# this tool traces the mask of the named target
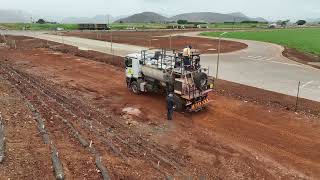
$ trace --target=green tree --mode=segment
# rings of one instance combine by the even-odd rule
[[[290,21],[291,20],[284,20],[286,21],[279,20],[278,22],[277,20],[277,25],[280,25],[282,27],[286,27],[287,25]]]
[[[47,22],[43,19],[39,19],[36,23],[41,24],[45,24]]]
[[[298,25],[305,25],[307,22],[304,20],[299,20],[295,23]]]
[[[283,20],[281,26],[284,27],[288,26],[286,25],[291,21],[289,20],[285,20],[284,22]]]
[[[188,21],[186,20],[178,20],[177,23],[180,24],[188,24]]]

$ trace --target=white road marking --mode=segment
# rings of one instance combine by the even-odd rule
[[[260,61],[268,59],[268,57],[258,56],[248,56],[248,59],[253,60],[259,60]],[[270,59],[270,58],[269,57],[269,59]]]
[[[254,59],[258,59],[263,57],[261,56],[248,56],[248,58]]]
[[[275,57],[272,57],[264,60],[268,61],[275,59],[273,58]]]
[[[293,66],[301,67],[303,65],[289,63],[285,63],[276,61],[266,61],[269,62],[281,64]]]
[[[253,58],[241,57],[239,58],[244,59],[254,61],[261,61],[261,60]]]
[[[274,58],[263,57],[259,59],[259,60],[263,61],[261,60],[268,61],[273,59]]]
[[[315,81],[310,81],[306,83],[301,86],[301,88],[303,88],[309,85],[310,84],[311,84]]]
[[[239,58],[253,61],[267,62],[272,63],[282,64],[285,65],[294,66],[301,67],[302,65],[297,64],[287,63],[275,61],[270,61],[275,58],[271,57],[273,58],[264,59],[266,58],[259,59],[249,58],[254,56],[249,56],[247,57],[241,57]]]

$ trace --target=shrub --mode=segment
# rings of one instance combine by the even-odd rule
[[[45,24],[47,22],[43,19],[40,19],[35,23],[40,24]]]
[[[254,24],[260,23],[257,21],[253,21],[247,20],[249,21],[242,21],[241,23]]]
[[[302,25],[306,24],[306,21],[304,20],[299,20],[295,23],[298,25]]]
[[[178,20],[177,23],[180,24],[187,24],[189,22],[186,20]]]

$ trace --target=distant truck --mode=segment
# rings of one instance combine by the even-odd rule
[[[106,24],[78,24],[79,28],[79,30],[110,30],[110,27]]]
[[[200,67],[200,54],[196,53],[192,54],[191,59],[191,64],[188,68],[184,67],[182,54],[173,52],[174,53],[168,54],[165,50],[148,53],[146,50],[139,53],[130,54],[125,57],[126,72],[126,81],[128,88],[132,90],[133,93],[139,94],[148,92],[172,93],[174,94],[174,109],[179,112],[187,111],[188,112],[195,112],[204,109],[209,103],[209,93],[213,91],[214,83],[214,79],[208,76],[210,70]]]

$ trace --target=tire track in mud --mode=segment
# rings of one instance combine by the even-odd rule
[[[91,127],[89,128],[95,133],[99,132],[105,134],[104,126],[100,129],[95,127],[103,125],[106,116],[109,120],[113,120],[107,124],[108,129],[115,129],[124,128],[123,131],[116,133],[117,132],[107,131],[108,135],[103,135],[103,137],[110,138],[109,137],[114,137],[112,140],[113,143],[117,143],[118,140],[122,145],[129,146],[130,150],[134,150],[136,154],[137,152],[140,158],[145,158],[146,154],[145,152],[141,157],[141,149],[133,145],[137,142],[139,146],[144,146],[144,144],[149,144],[151,143],[142,139],[141,135],[137,135],[137,137],[132,137],[133,132],[129,129],[123,124],[116,120],[112,119],[110,115],[105,115],[100,111],[92,108],[88,106],[84,106],[85,103],[77,99],[71,99],[75,102],[71,103],[69,98],[68,100],[65,96],[61,96],[61,92],[54,91],[55,88],[51,87],[47,88],[44,87],[48,84],[41,84],[39,81],[34,81],[34,83],[40,83],[38,86],[44,88],[45,94],[50,94],[56,98],[60,100],[60,104],[66,112],[68,112],[74,117],[79,117],[69,110],[70,108],[74,111],[80,111],[84,117],[83,122],[80,121],[81,124],[84,124],[85,128]],[[176,165],[177,157],[173,154],[160,148],[153,144],[151,148],[148,147],[151,155],[157,158],[153,165],[156,169],[164,173],[164,172],[159,169],[159,164],[161,161],[170,165],[174,167],[179,165]],[[158,154],[152,151],[157,150],[163,154],[171,154],[174,159],[173,162],[172,161]],[[99,120],[94,117],[93,118],[93,114],[98,114]],[[120,136],[117,134],[127,134],[129,137]],[[138,140],[133,139],[138,137]],[[120,152],[122,147],[120,146]],[[129,150],[129,154],[131,153]],[[178,168],[175,169],[179,170]],[[70,96],[71,95],[65,95]]]
[[[43,137],[45,144],[49,144],[52,152],[52,160],[53,166],[55,170],[56,175],[56,179],[64,179],[65,174],[67,178],[79,178],[88,176],[90,174],[85,174],[83,171],[89,169],[97,175],[89,176],[88,178],[96,179],[100,179],[95,167],[89,165],[90,158],[82,149],[76,153],[74,149],[77,149],[78,143],[75,143],[70,134],[70,130],[60,124],[55,122],[60,115],[54,113],[50,108],[43,100],[39,98],[32,88],[28,87],[28,83],[23,81],[15,71],[11,70],[5,69],[5,73],[7,71],[8,75],[7,79],[11,82],[20,93],[29,108],[38,122],[38,126],[39,130]],[[94,154],[96,166],[100,171],[102,175],[103,179],[110,179],[106,169],[102,166],[100,156],[93,147],[89,147],[89,151]],[[80,156],[73,156],[67,153],[71,153],[73,152]],[[52,139],[58,144],[58,148],[54,144]],[[61,150],[60,153],[60,159],[57,148]],[[81,144],[80,138],[78,138],[78,139]],[[64,152],[68,151],[66,154]],[[47,121],[50,120],[50,123]],[[63,142],[67,141],[68,143]]]
[[[64,122],[67,127],[65,129],[73,132],[74,136],[84,147],[88,146],[88,142],[82,137],[90,137],[90,139],[95,141],[94,144],[105,144],[109,150],[122,159],[126,164],[130,164],[129,159],[133,158],[142,159],[152,166],[159,173],[153,177],[159,177],[159,175],[164,175],[167,177],[179,174],[180,177],[185,174],[180,170],[183,163],[176,157],[174,153],[165,150],[152,143],[145,140],[139,135],[129,129],[123,124],[107,115],[94,109],[94,108],[87,106],[80,100],[67,98],[69,94],[60,92],[55,88],[51,87],[46,83],[42,83],[39,79],[31,78],[28,74],[17,71],[11,68],[6,67],[7,71],[14,72],[21,77],[16,82],[24,81],[26,86],[30,86],[29,89],[39,91],[35,94],[39,96],[42,102],[36,101],[37,105],[42,112],[51,112],[45,116],[52,120],[56,120],[60,117],[60,121]],[[103,150],[100,146],[97,150]],[[21,91],[26,91],[25,89],[21,89]],[[105,120],[107,116],[109,121]],[[51,131],[55,131],[54,127]],[[91,140],[90,145],[93,144]],[[67,118],[70,121],[66,121]]]
[[[44,121],[42,117],[32,104],[31,104],[29,100],[25,99],[28,107],[32,113],[38,124],[38,129],[39,131],[42,135],[44,143],[48,145],[49,144],[51,151],[51,155],[52,163],[55,174],[56,179],[58,180],[62,180],[65,178],[65,174],[63,168],[56,146],[48,133],[47,129],[45,126]]]
[[[31,111],[32,115],[37,122],[38,126],[38,130],[42,137],[44,144],[49,145],[51,152],[51,158],[54,171],[55,177],[57,180],[63,180],[65,176],[61,162],[59,156],[56,146],[52,140],[51,139],[46,129],[43,118],[30,102],[30,101],[23,96],[22,99],[24,99],[27,107]],[[3,136],[3,144],[1,144],[1,150],[3,150],[3,153],[1,153],[1,161],[3,160],[4,156],[4,141],[5,139],[3,133],[4,126],[1,123],[1,136]],[[22,96],[22,94],[20,93],[18,94]],[[2,121],[2,116],[1,119]]]

